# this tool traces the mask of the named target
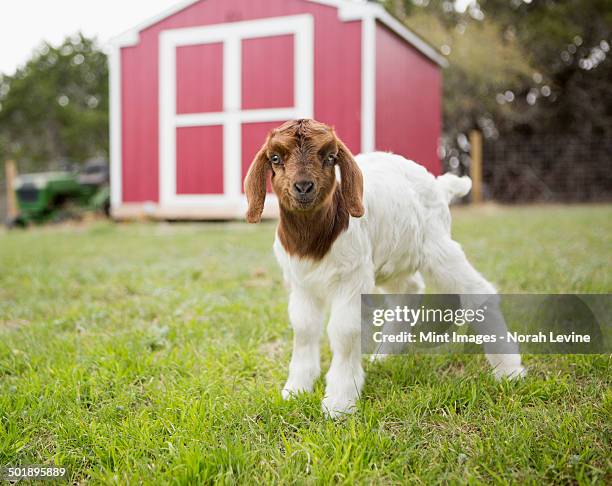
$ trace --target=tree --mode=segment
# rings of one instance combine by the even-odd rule
[[[40,46],[29,61],[12,76],[0,76],[0,159],[14,158],[19,161],[20,167],[34,170],[46,168],[55,161],[67,159],[78,162],[94,156],[108,156],[108,72],[106,55],[98,48],[95,40],[77,34],[68,38],[57,48],[45,42]]]
[[[447,135],[477,127],[482,128],[486,136],[493,137],[499,134],[570,134],[577,137],[612,136],[612,58],[609,54],[612,41],[612,0],[473,0],[465,13],[457,13],[451,0],[384,0],[384,4],[397,17],[447,55],[451,65],[445,71],[444,111],[445,131]]]
[[[479,128],[487,138],[494,138],[507,131],[517,117],[517,113],[513,110],[515,97],[532,75],[535,69],[528,54],[516,38],[505,38],[502,25],[485,18],[481,9],[474,5],[464,13],[456,12],[453,2],[440,0],[387,0],[384,5],[413,31],[425,39],[447,57],[449,64],[443,71],[444,78],[442,155],[445,162],[451,169],[461,171],[460,164],[466,168],[469,164],[469,145],[466,133],[473,128]]]
[[[528,133],[563,133],[585,139],[595,136],[612,136],[612,58],[610,54],[612,39],[612,0],[479,0],[484,13],[491,15],[502,28],[505,34],[514,36],[529,52],[538,71],[538,75],[529,86],[524,87],[522,100],[532,107],[531,116],[518,129]]]

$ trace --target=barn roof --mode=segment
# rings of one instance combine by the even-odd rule
[[[340,19],[344,21],[359,20],[366,18],[375,18],[410,44],[430,60],[442,67],[446,67],[449,63],[437,50],[390,14],[379,4],[362,0],[304,0],[337,8]],[[201,0],[182,0],[173,6],[110,40],[110,44],[119,47],[134,45],[138,43],[140,32],[149,27]]]

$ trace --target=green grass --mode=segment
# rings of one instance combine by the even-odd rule
[[[271,251],[274,224],[122,224],[96,223],[85,226],[44,228],[0,234],[0,465],[51,463],[68,467],[72,482],[96,484],[309,483],[533,483],[611,483],[612,477],[611,438],[612,397],[610,356],[526,356],[530,376],[519,383],[495,383],[482,356],[396,356],[381,364],[366,365],[367,381],[357,414],[341,422],[326,421],[321,411],[322,379],[313,393],[285,403],[280,396],[290,355],[291,333],[286,320],[286,294]],[[460,209],[454,213],[454,234],[474,264],[504,292],[611,292],[612,206],[545,207]],[[324,368],[330,361],[325,347]]]

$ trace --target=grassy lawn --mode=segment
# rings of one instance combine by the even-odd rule
[[[612,483],[612,360],[610,356],[532,356],[525,359],[530,375],[519,383],[495,383],[482,356],[400,356],[366,367],[367,379],[358,413],[342,422],[327,421],[319,408],[324,386],[320,379],[314,394],[284,403],[280,396],[290,356],[291,332],[286,319],[286,295],[271,250],[274,224],[113,224],[101,222],[84,226],[44,228],[0,234],[0,465],[54,463],[68,468],[72,482],[129,484],[276,483],[534,483]],[[454,212],[454,234],[478,269],[505,292],[611,292],[612,206],[543,207],[459,209]],[[331,358],[325,346],[324,369]]]

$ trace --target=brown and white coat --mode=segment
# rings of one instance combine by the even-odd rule
[[[388,153],[374,153],[353,157],[331,128],[314,120],[295,120],[273,130],[253,162],[245,182],[245,190],[249,203],[248,222],[259,221],[265,195],[267,174],[271,174],[272,187],[280,203],[280,220],[274,244],[275,254],[290,292],[289,317],[294,330],[294,344],[288,379],[283,389],[283,396],[287,398],[299,392],[311,390],[320,373],[319,346],[325,317],[329,313],[328,334],[333,356],[328,373],[323,410],[333,417],[353,410],[364,382],[360,344],[360,295],[377,291],[404,293],[423,292],[424,286],[422,275],[442,293],[469,294],[495,294],[495,288],[471,266],[458,243],[451,239],[449,203],[452,197],[466,194],[471,186],[471,180],[448,174],[436,178],[421,166],[400,156]],[[519,354],[487,354],[496,376],[522,376],[524,372]]]

